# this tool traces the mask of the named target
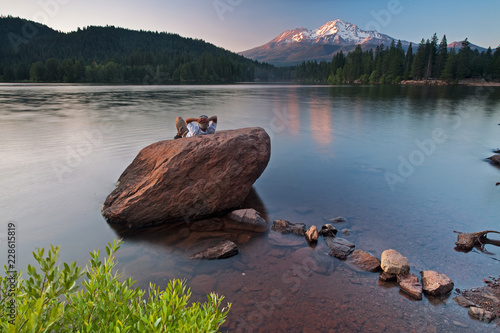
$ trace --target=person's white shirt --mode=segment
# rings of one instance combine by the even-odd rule
[[[187,127],[189,131],[186,136],[187,137],[191,137],[201,135],[214,134],[216,130],[217,125],[218,124],[212,121],[205,131],[201,130],[198,125],[194,124],[194,122],[190,122],[187,126]]]

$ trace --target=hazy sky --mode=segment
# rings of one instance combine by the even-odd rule
[[[66,32],[90,25],[113,25],[127,28],[171,32],[183,36],[201,39],[236,52],[262,45],[286,30],[301,27],[316,29],[328,21],[339,19],[355,24],[362,29],[377,30],[392,37],[418,43],[423,38],[428,39],[436,32],[440,40],[445,33],[449,42],[461,40],[468,38],[470,42],[482,46],[496,48],[500,43],[500,0],[463,1],[458,0],[268,0],[55,0],[0,0],[0,14],[17,16],[44,23],[52,28]]]

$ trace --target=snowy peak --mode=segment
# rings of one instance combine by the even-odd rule
[[[293,40],[294,40],[295,36],[299,36],[303,33],[307,32],[310,30],[303,28],[296,28],[298,29],[288,30],[284,32],[272,40],[271,42],[277,43],[284,42],[289,42]]]
[[[366,31],[359,28],[353,24],[337,19],[338,20],[328,22],[322,26],[314,30],[312,30],[301,28],[286,31],[276,38],[271,42],[278,43],[291,43],[296,42],[300,43],[304,42],[314,44],[314,43],[338,45],[357,44],[361,44],[378,40],[375,44],[380,44],[384,43],[389,44],[393,40],[388,36],[381,34],[376,31]]]

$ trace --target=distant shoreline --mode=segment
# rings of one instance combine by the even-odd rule
[[[176,82],[160,84],[156,84],[157,86],[216,86],[249,84],[250,85],[306,85],[329,86],[338,86],[335,84],[329,84],[325,82],[291,81],[256,81],[252,82],[213,82],[209,83],[205,82]],[[432,80],[404,80],[397,84],[392,84],[392,85],[415,86],[455,86],[453,85],[467,86],[500,87],[500,82],[487,81],[483,79],[473,79],[461,80],[457,82],[449,82],[442,80]],[[61,82],[37,82],[22,81],[18,82],[0,82],[0,85],[15,85],[52,86],[56,86],[60,85],[65,86],[79,85],[86,86],[135,86],[137,85],[154,86],[155,84],[125,83],[99,83],[77,82],[73,83]],[[364,83],[355,82],[350,84],[341,84],[344,85],[359,85]],[[370,83],[370,85],[383,85],[379,83]]]
[[[469,79],[465,80],[459,80],[461,81],[451,83],[446,81],[440,80],[407,80],[401,81],[400,85],[428,85],[435,86],[454,85],[477,86],[490,86],[494,87],[496,86],[500,87],[500,82],[487,81],[483,79]]]

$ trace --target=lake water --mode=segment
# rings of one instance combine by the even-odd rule
[[[61,244],[61,259],[85,265],[91,252],[122,236],[106,223],[100,213],[100,207],[122,172],[142,148],[154,142],[175,137],[175,116],[218,115],[218,130],[257,126],[265,128],[272,140],[272,159],[244,206],[258,209],[271,224],[274,219],[283,219],[321,227],[328,219],[341,216],[349,220],[336,228],[350,230],[350,236],[342,236],[378,258],[385,249],[394,248],[408,258],[414,273],[429,269],[447,274],[459,289],[481,286],[484,278],[500,275],[500,248],[492,245],[466,253],[454,251],[455,231],[470,232],[500,228],[498,215],[500,170],[485,160],[500,143],[500,88],[439,87],[247,85],[209,86],[96,86],[74,85],[0,85],[0,206],[4,229],[0,231],[3,253],[7,254],[6,237],[8,221],[16,224],[18,270],[32,263],[31,250]],[[288,246],[273,245],[266,233],[259,235],[190,232],[186,227],[173,231],[160,227],[125,236],[122,248],[117,254],[118,268],[145,289],[150,281],[164,287],[170,278],[186,278],[196,301],[214,289],[234,304],[223,330],[246,332],[436,332],[497,331],[496,327],[475,321],[449,297],[412,300],[401,293],[396,285],[378,282],[378,273],[356,272],[344,262],[329,256],[323,240],[313,249],[305,243]],[[188,258],[208,236],[236,239],[241,254],[229,259],[216,261],[193,261]]]

